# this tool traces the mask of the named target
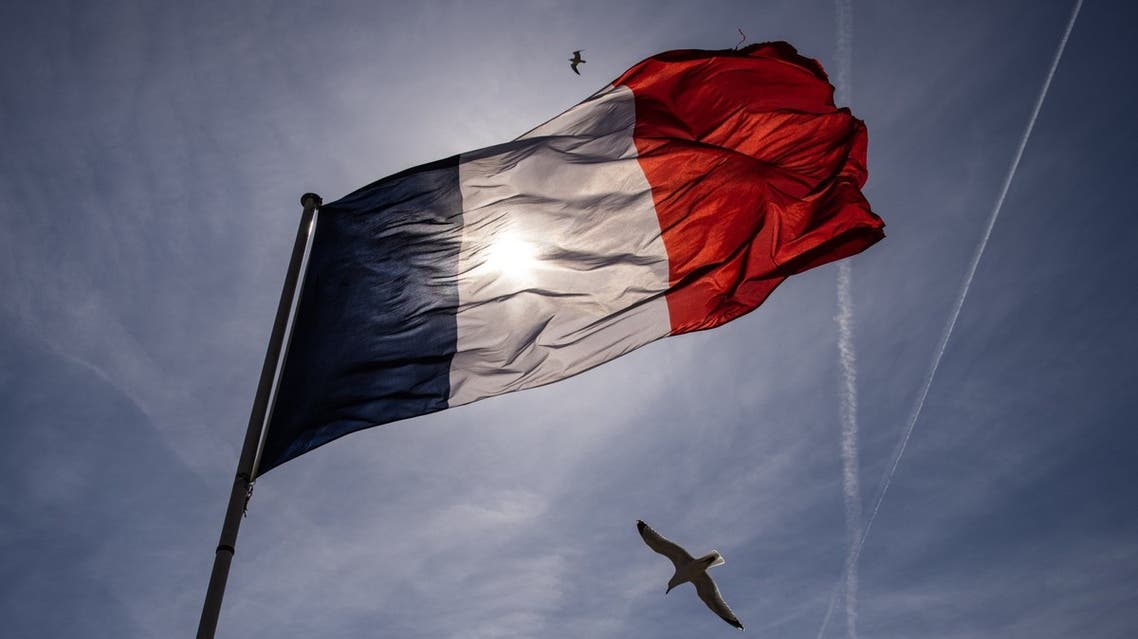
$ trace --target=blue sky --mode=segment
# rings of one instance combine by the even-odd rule
[[[220,524],[305,190],[331,199],[402,168],[513,138],[591,94],[644,56],[674,48],[730,48],[742,27],[751,42],[783,38],[835,71],[838,33],[835,2],[336,2],[150,3],[11,2],[0,8],[0,129],[6,152],[0,160],[0,429],[0,616],[7,637],[187,637],[196,626]],[[639,541],[637,518],[698,553],[716,547],[728,561],[713,574],[749,633],[773,637],[818,637],[850,548],[841,446],[843,383],[838,351],[836,265],[789,279],[759,310],[715,331],[666,339],[567,381],[348,436],[276,469],[259,483],[241,532],[218,636],[271,637],[648,637],[735,636],[685,587],[663,596],[671,567]],[[1090,0],[1083,5],[917,424],[859,558],[855,596],[839,593],[823,637],[1130,637],[1138,630],[1138,409],[1135,185],[1132,46],[1138,31],[1131,3]],[[870,134],[868,198],[887,224],[885,240],[851,261],[856,384],[856,501],[867,516],[895,453],[1073,7],[1072,1],[854,2],[847,95]],[[586,50],[581,78],[566,68],[573,49]]]

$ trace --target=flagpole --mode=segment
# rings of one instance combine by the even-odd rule
[[[315,213],[322,202],[321,197],[313,193],[306,193],[301,198],[303,210],[278,307],[235,476],[198,628],[197,639],[213,639],[219,615],[230,565],[234,554],[238,531],[255,475],[256,457],[261,441],[271,393],[277,374],[277,369],[300,275],[301,266],[312,230]]]

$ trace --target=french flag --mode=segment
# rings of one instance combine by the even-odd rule
[[[865,124],[833,103],[833,90],[822,67],[783,42],[720,51],[685,50],[662,53],[641,62],[585,101],[512,141],[416,167],[385,178],[320,208],[258,471],[262,473],[346,433],[564,379],[665,336],[716,327],[754,309],[788,276],[862,251],[883,237],[883,221],[872,212],[860,189],[867,179]]]

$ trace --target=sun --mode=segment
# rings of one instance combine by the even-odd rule
[[[523,279],[533,272],[540,261],[536,245],[524,239],[512,231],[506,231],[499,235],[490,245],[487,252],[486,266],[495,272],[514,279]]]

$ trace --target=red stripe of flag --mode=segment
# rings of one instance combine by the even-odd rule
[[[641,166],[651,188],[670,264],[670,287],[667,298],[673,334],[715,327],[754,309],[789,275],[860,252],[884,237],[882,220],[873,213],[860,190],[866,180],[867,132],[862,122],[833,104],[833,88],[819,62],[800,56],[788,43],[756,44],[737,51],[672,51],[641,62],[615,81],[633,90],[636,112],[635,140]]]

